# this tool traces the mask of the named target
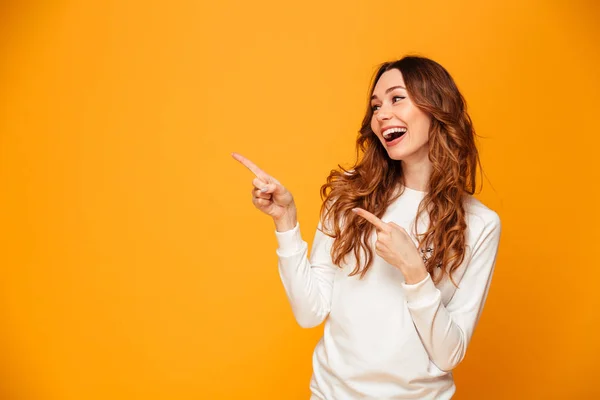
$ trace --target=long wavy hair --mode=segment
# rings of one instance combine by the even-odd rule
[[[339,266],[352,251],[356,260],[356,266],[350,275],[360,274],[361,279],[372,265],[374,257],[373,249],[369,245],[369,239],[374,229],[373,225],[350,210],[355,207],[361,207],[381,218],[389,205],[403,193],[404,183],[401,162],[390,158],[385,149],[371,128],[373,113],[370,104],[370,99],[376,84],[384,72],[397,68],[402,74],[410,100],[431,118],[429,137],[429,159],[433,166],[426,193],[419,206],[415,222],[426,212],[429,217],[429,226],[424,233],[417,232],[417,222],[414,227],[419,250],[430,257],[425,257],[425,266],[437,284],[445,274],[456,285],[451,275],[464,260],[466,248],[466,219],[464,201],[467,195],[475,193],[477,167],[481,168],[472,121],[467,112],[465,100],[449,73],[438,63],[427,58],[415,56],[407,56],[399,60],[383,63],[375,74],[368,95],[369,102],[356,143],[356,160],[353,166],[347,169],[338,164],[338,170],[332,170],[321,190],[322,205],[321,210],[322,221],[334,222],[323,226],[323,232],[334,238],[331,253],[334,263]],[[436,268],[440,268],[442,273],[434,273]],[[361,253],[365,255],[365,260],[361,260]],[[433,254],[426,252],[433,248]]]

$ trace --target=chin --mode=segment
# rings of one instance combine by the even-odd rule
[[[411,155],[404,151],[399,151],[396,149],[392,149],[391,151],[386,149],[387,151],[388,157],[393,160],[400,161],[408,157],[408,156]]]

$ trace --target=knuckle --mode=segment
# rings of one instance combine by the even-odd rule
[[[252,182],[254,186],[258,188],[258,187],[262,186],[262,181],[260,179],[256,178],[254,178]]]

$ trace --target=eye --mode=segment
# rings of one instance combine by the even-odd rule
[[[394,96],[392,99],[394,103],[397,101],[399,101],[403,99],[405,99],[405,97],[403,96]]]
[[[373,111],[377,111],[380,107],[380,105],[371,105],[371,110]]]

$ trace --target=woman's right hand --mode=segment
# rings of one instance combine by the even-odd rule
[[[263,171],[252,162],[241,155],[237,153],[232,153],[232,157],[248,168],[255,176],[253,182],[252,197],[252,201],[256,208],[273,218],[278,231],[285,231],[293,229],[296,225],[297,221],[297,213],[296,208],[292,194],[277,180]]]

